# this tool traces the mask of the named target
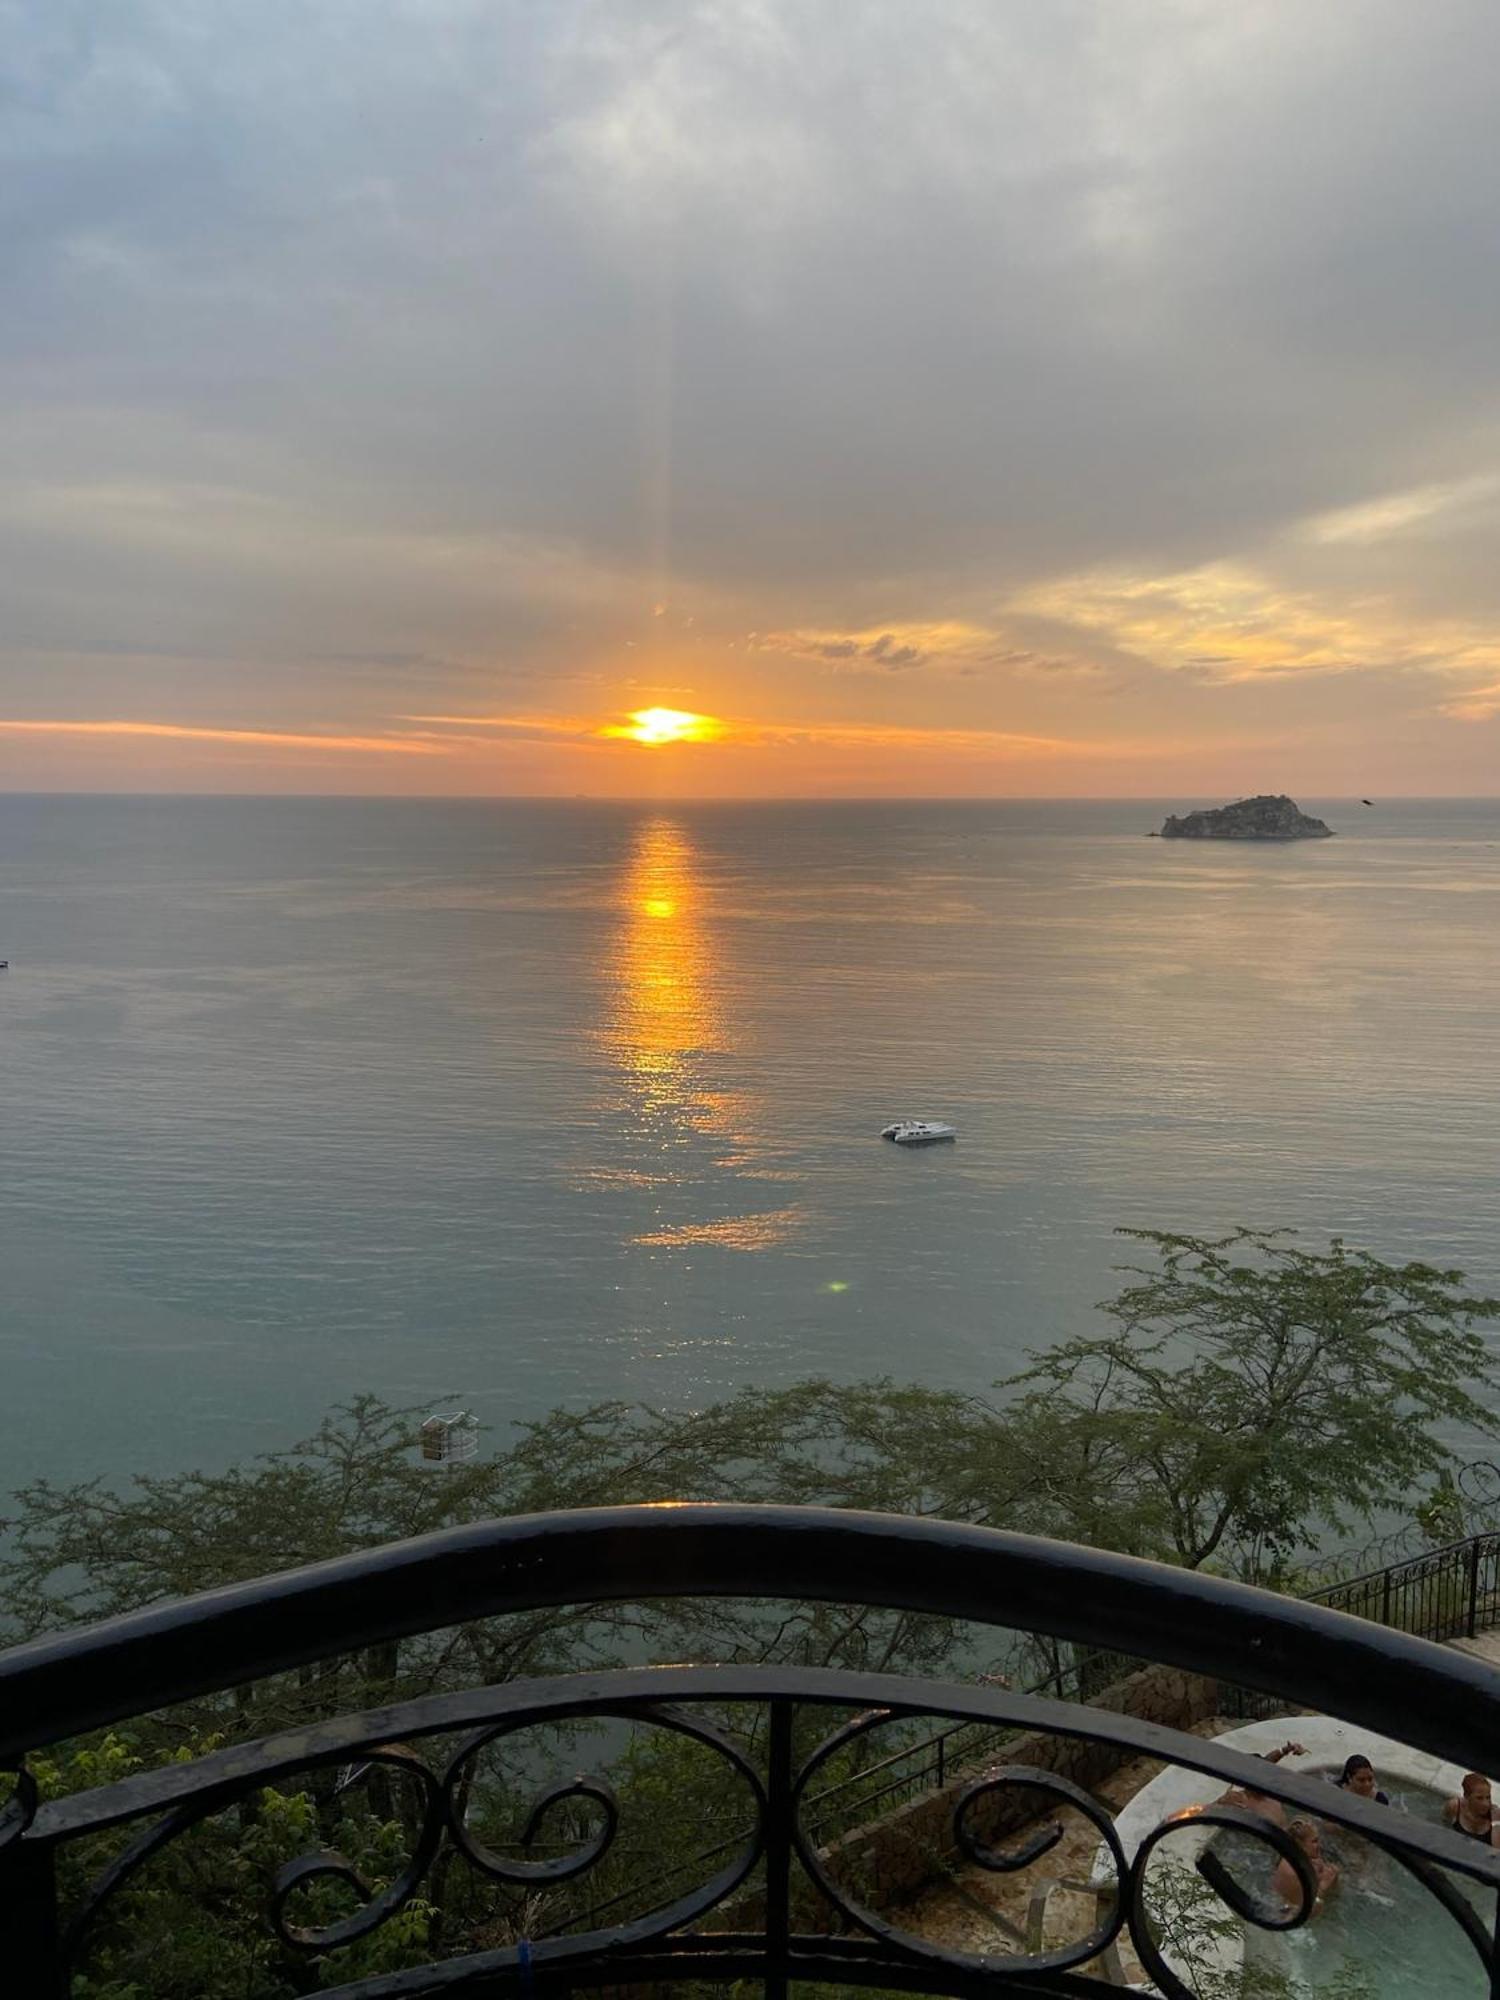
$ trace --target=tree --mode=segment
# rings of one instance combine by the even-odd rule
[[[1217,1240],[1153,1231],[1123,1231],[1153,1248],[1156,1267],[1127,1267],[1133,1282],[1100,1308],[1115,1324],[1107,1334],[1066,1343],[1043,1355],[1014,1384],[1024,1391],[1001,1420],[1012,1448],[1047,1469],[1061,1520],[1071,1513],[1091,1539],[1162,1555],[1193,1568],[1210,1562],[1253,1580],[1276,1576],[1291,1553],[1389,1509],[1410,1513],[1455,1457],[1444,1434],[1496,1434],[1497,1367],[1476,1325],[1500,1315],[1500,1300],[1468,1294],[1462,1273],[1415,1263],[1392,1266],[1335,1239],[1325,1253],[1299,1249],[1284,1234],[1239,1230]]]

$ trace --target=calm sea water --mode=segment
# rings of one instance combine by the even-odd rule
[[[69,1477],[222,1462],[301,1435],[329,1404],[365,1388],[402,1402],[468,1402],[492,1424],[609,1396],[685,1403],[816,1372],[981,1387],[1090,1317],[1122,1252],[1116,1226],[1281,1225],[1453,1263],[1500,1287],[1500,802],[1303,803],[1340,829],[1337,841],[1264,848],[1146,841],[1171,802],[735,806],[34,798],[0,797],[0,1178],[1,1487],[42,1470]],[[953,1118],[957,1146],[910,1153],[879,1142],[878,1127],[902,1113]]]

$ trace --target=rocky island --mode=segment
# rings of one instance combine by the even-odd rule
[[[1322,820],[1303,814],[1287,795],[1260,795],[1219,808],[1196,811],[1180,817],[1168,816],[1160,832],[1163,838],[1220,839],[1277,841],[1333,837],[1333,831]]]

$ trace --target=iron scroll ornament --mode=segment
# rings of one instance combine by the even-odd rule
[[[1210,1848],[1196,1860],[1196,1872],[1240,1921],[1271,1933],[1296,1930],[1313,1919],[1319,1892],[1306,1856],[1286,1831],[1262,1814],[1217,1803],[1185,1809],[1171,1816],[1145,1835],[1131,1866],[1127,1925],[1131,1941],[1145,1969],[1166,2000],[1200,2000],[1158,1945],[1148,1906],[1149,1865],[1159,1847],[1183,1829],[1214,1828],[1247,1836],[1269,1848],[1292,1866],[1301,1893],[1296,1907],[1278,1912],[1268,1898],[1248,1895],[1221,1857]],[[1360,1834],[1410,1873],[1456,1923],[1474,1949],[1487,1980],[1494,1981],[1497,1964],[1494,1940],[1473,1906],[1432,1862],[1408,1852],[1398,1830],[1383,1837],[1380,1827],[1361,1827]]]
[[[1050,1956],[963,1955],[929,1945],[846,1895],[801,1824],[811,1785],[832,1755],[889,1719],[941,1714],[1089,1738],[1200,1769],[1220,1782],[1254,1778],[1303,1810],[1317,1810],[1395,1854],[1464,1926],[1487,1967],[1488,1942],[1482,1926],[1428,1864],[1436,1860],[1500,1887],[1500,1857],[1481,1854],[1445,1831],[1418,1828],[1307,1776],[1266,1769],[1243,1755],[1115,1713],[976,1689],[816,1670],[640,1669],[595,1678],[589,1695],[574,1695],[569,1682],[519,1684],[415,1702],[223,1753],[117,1785],[62,1809],[78,1833],[138,1816],[149,1796],[168,1807],[99,1885],[88,1912],[95,1917],[134,1869],[194,1823],[295,1772],[344,1764],[352,1756],[397,1766],[425,1788],[421,1856],[350,1918],[321,1930],[297,1927],[286,1918],[286,1902],[300,1884],[337,1876],[362,1895],[365,1887],[340,1857],[315,1853],[290,1864],[277,1887],[279,1935],[302,1951],[323,1952],[373,1933],[409,1900],[429,1867],[463,1771],[487,1744],[529,1725],[595,1716],[674,1728],[725,1755],[747,1786],[756,1822],[738,1852],[701,1887],[618,1927],[537,1939],[523,1980],[516,1950],[483,1954],[336,1989],[346,1999],[436,1994],[477,1979],[475,1992],[592,1983],[637,1972],[654,1947],[657,1979],[686,1978],[729,1964],[765,1971],[768,1939],[738,1940],[738,1960],[711,1934],[677,1935],[731,1898],[778,1840],[790,1845],[834,1907],[870,1941],[862,1961],[849,1940],[785,1936],[786,1963],[825,1968],[834,1953],[844,1979],[962,1994],[976,1989],[1083,1993],[1108,1990],[1078,1969],[1129,1925],[1132,1940],[1172,2000],[1194,2000],[1171,1966],[1157,1958],[1139,1894],[1151,1850],[1171,1832],[1204,1823],[1252,1832],[1299,1868],[1282,1835],[1221,1806],[1188,1809],[1156,1829],[1127,1869],[1108,1811],[1059,1774],[1016,1764],[985,1773],[963,1788],[954,1812],[959,1847],[982,1866],[1009,1873],[1042,1859],[1053,1841],[1049,1830],[1033,1833],[1015,1855],[991,1851],[968,1824],[985,1795],[1015,1786],[1081,1811],[1113,1858],[1119,1890],[1110,1920]],[[768,1786],[737,1744],[683,1708],[683,1702],[756,1702],[786,1720],[798,1704],[865,1710],[828,1736],[797,1771],[773,1765]],[[417,1760],[410,1741],[452,1732],[466,1721],[469,1733],[438,1775]],[[552,1880],[585,1873],[606,1853],[613,1828],[606,1829],[552,1871]],[[533,1833],[544,1810],[563,1796],[605,1797],[596,1781],[576,1779],[542,1793],[526,1823]],[[476,1847],[470,1858],[520,1885],[534,1882],[536,1864],[506,1861]],[[1199,1872],[1219,1893],[1210,1856]],[[672,1701],[646,1699],[647,1688],[674,1695]]]
[[[202,1787],[156,1818],[97,1876],[66,1932],[66,1958],[74,1965],[113,1900],[145,1866],[198,1824],[254,1797],[270,1783],[346,1766],[352,1756],[363,1765],[388,1768],[416,1786],[422,1805],[410,1856],[392,1879],[376,1891],[344,1855],[324,1848],[285,1862],[273,1879],[267,1913],[269,1925],[284,1946],[318,1956],[372,1936],[419,1895],[446,1837],[478,1873],[511,1887],[534,1890],[583,1877],[608,1855],[620,1823],[619,1803],[607,1782],[583,1774],[546,1786],[532,1801],[519,1837],[522,1847],[531,1846],[548,1815],[567,1800],[585,1800],[600,1808],[602,1825],[572,1853],[533,1861],[501,1856],[476,1839],[456,1802],[464,1777],[486,1748],[537,1724],[597,1717],[661,1728],[707,1747],[723,1759],[744,1786],[749,1823],[744,1836],[702,1885],[629,1923],[598,1932],[575,1932],[537,1944],[540,1960],[586,1959],[597,1950],[641,1947],[690,1925],[732,1896],[749,1877],[764,1852],[768,1809],[765,1787],[753,1764],[726,1732],[672,1704],[633,1699],[591,1708],[587,1701],[553,1699],[528,1708],[526,1684],[512,1684],[462,1697],[412,1703],[380,1714],[381,1724],[399,1716],[413,1735],[438,1732],[454,1710],[482,1705],[486,1695],[516,1712],[470,1733],[438,1772],[431,1769],[406,1742],[392,1743],[359,1734],[357,1717],[325,1729],[338,1745],[317,1755],[317,1731],[299,1755],[280,1737],[200,1760],[210,1774]],[[355,1892],[361,1907],[324,1926],[296,1923],[289,1909],[296,1893],[316,1882],[337,1882]],[[230,1760],[246,1768],[233,1782],[217,1778],[213,1768]],[[488,1954],[498,1972],[517,1967],[515,1953]],[[189,1783],[190,1765],[175,1772]]]
[[[534,1801],[522,1831],[522,1844],[530,1846],[546,1814],[566,1799],[588,1799],[602,1809],[600,1829],[574,1852],[545,1861],[517,1861],[501,1856],[473,1837],[454,1801],[465,1772],[487,1747],[531,1725],[538,1717],[524,1716],[480,1731],[462,1746],[441,1778],[449,1832],[458,1849],[478,1872],[512,1887],[536,1887],[578,1879],[603,1861],[614,1841],[620,1822],[619,1802],[612,1787],[600,1778],[581,1775],[549,1786]],[[673,1904],[675,1923],[688,1922],[720,1903],[747,1879],[763,1852],[768,1804],[762,1779],[737,1744],[723,1730],[691,1716],[675,1705],[644,1703],[608,1712],[612,1719],[632,1720],[663,1728],[710,1748],[730,1765],[745,1786],[754,1810],[748,1834],[697,1897]]]
[[[418,1830],[408,1862],[382,1890],[375,1891],[342,1853],[324,1851],[296,1859],[279,1869],[272,1888],[271,1922],[283,1943],[308,1951],[325,1952],[370,1936],[403,1909],[418,1893],[438,1855],[445,1828],[446,1791],[422,1760],[404,1745],[379,1745],[365,1754],[363,1764],[393,1769],[416,1783],[423,1807]],[[316,1880],[338,1880],[354,1890],[362,1906],[349,1916],[324,1926],[297,1925],[290,1919],[287,1908],[296,1891]]]
[[[1101,1897],[1109,1911],[1085,1935],[1053,1949],[1022,1953],[973,1953],[941,1948],[905,1930],[851,1896],[837,1883],[813,1844],[799,1830],[798,1857],[825,1897],[845,1916],[888,1949],[948,1974],[960,1970],[1004,1984],[1077,1971],[1108,1951],[1125,1931],[1143,1967],[1165,2000],[1200,2000],[1159,1944],[1149,1898],[1152,1861],[1161,1843],[1185,1830],[1208,1827],[1241,1833],[1264,1844],[1292,1867],[1301,1895],[1296,1907],[1280,1912],[1266,1899],[1248,1895],[1219,1857],[1209,1850],[1196,1863],[1196,1873],[1240,1921],[1271,1932],[1297,1929],[1313,1916],[1319,1890],[1300,1846],[1269,1819],[1236,1806],[1210,1805],[1173,1814],[1148,1833],[1131,1861],[1124,1853],[1111,1813],[1090,1793],[1058,1773],[1030,1766],[1010,1765],[994,1768],[964,1787],[953,1808],[954,1843],[968,1861],[991,1873],[1011,1875],[1033,1866],[1060,1842],[1061,1825],[1034,1825],[1014,1850],[996,1849],[975,1834],[968,1823],[977,1805],[1006,1792],[1028,1792],[1074,1810],[1091,1826],[1114,1869],[1114,1894]],[[826,1740],[799,1776],[797,1791],[801,1798],[821,1764],[890,1719],[883,1713],[861,1716]],[[1489,1968],[1488,1940],[1472,1909],[1445,1882],[1419,1870],[1414,1870],[1461,1924]]]
[[[798,1859],[823,1896],[842,1915],[889,1950],[935,1968],[958,1969],[985,1978],[1064,1971],[1087,1962],[1110,1946],[1124,1922],[1124,1899],[1118,1899],[1114,1914],[1089,1934],[1082,1944],[1043,1954],[966,1953],[941,1949],[894,1923],[847,1892],[834,1878],[824,1857],[804,1829],[804,1807],[812,1781],[828,1761],[892,1719],[889,1712],[876,1711],[858,1717],[828,1737],[799,1771],[793,1788],[794,1832]],[[1112,1856],[1120,1883],[1127,1879],[1128,1867],[1111,1815],[1090,1794],[1057,1774],[1023,1766],[1005,1766],[966,1785],[953,1809],[954,1835],[960,1851],[983,1868],[1005,1874],[1023,1871],[1055,1846],[1061,1831],[1058,1827],[1037,1831],[1017,1854],[1003,1854],[983,1846],[968,1830],[969,1815],[980,1799],[1007,1788],[1026,1789],[1075,1808],[1088,1820]]]

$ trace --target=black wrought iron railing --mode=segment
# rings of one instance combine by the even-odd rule
[[[1500,1621],[1500,1532],[1481,1533],[1319,1589],[1308,1600],[1433,1641],[1474,1635]]]
[[[820,1848],[903,1806],[970,1778],[985,1761],[994,1761],[1015,1732],[1011,1723],[967,1720],[920,1733],[884,1755],[861,1760],[858,1770],[808,1788],[802,1806],[802,1823],[807,1838]],[[1143,1663],[1092,1649],[1024,1684],[1023,1694],[1078,1702]],[[591,1907],[591,1916],[609,1916],[635,1900],[643,1886],[652,1891],[710,1873],[737,1844],[734,1838],[716,1842],[669,1865],[648,1868],[644,1883],[634,1879]],[[984,1684],[1009,1684],[991,1675]]]
[[[44,1798],[56,1747],[198,1697],[471,1620],[550,1606],[700,1596],[856,1603],[984,1621],[1230,1680],[1479,1770],[1500,1769],[1500,1679],[1482,1662],[1330,1608],[1096,1551],[950,1524],[818,1510],[670,1505],[513,1520],[442,1534],[145,1611],[0,1654],[0,1769],[20,1774],[0,1825],[0,1980],[15,2000],[61,2000],[86,1973],[91,1993],[121,1991],[143,1884],[210,1828],[229,1826],[244,1852],[263,1856],[292,1827],[308,1851],[231,1874],[239,1895],[266,1894],[257,1990],[377,2000],[691,1983],[706,1991],[745,1979],[776,1996],[792,1981],[959,1994],[1107,1992],[1122,1945],[1170,2000],[1191,2000],[1194,1986],[1152,1899],[1164,1858],[1188,1841],[1188,1876],[1241,1926],[1275,1932],[1310,1920],[1318,1889],[1304,1849],[1269,1817],[1224,1803],[1173,1815],[1130,1851],[1099,1804],[1056,1760],[992,1768],[967,1785],[953,1808],[957,1850],[1000,1883],[1043,1865],[1071,1815],[1108,1857],[1110,1879],[1086,1936],[977,1950],[925,1934],[820,1840],[809,1803],[885,1729],[931,1717],[952,1725],[1118,1749],[1271,1795],[1387,1855],[1471,1951],[1482,1990],[1500,1995],[1491,1913],[1500,1890],[1500,1853],[1446,1829],[1137,1716],[1000,1688],[817,1669],[675,1666],[578,1675],[429,1695],[307,1725]],[[511,1844],[493,1836],[482,1807],[485,1761],[531,1732],[574,1728],[650,1731],[721,1774],[711,1785],[654,1795],[641,1829],[621,1823],[634,1798],[603,1780],[567,1772],[542,1792]],[[587,1890],[623,1844],[666,1846],[690,1800],[742,1835],[695,1881],[615,1918]],[[327,1843],[355,1781],[402,1795],[388,1816],[402,1837],[359,1868]],[[1202,1848],[1203,1835],[1235,1831],[1261,1855],[1252,1865]],[[1275,1862],[1290,1869],[1290,1896],[1265,1895]],[[566,1886],[576,1919],[559,1930],[551,1899]],[[216,1886],[205,1923],[231,1923]],[[164,1972],[135,1991],[174,1992]],[[1475,1606],[1491,1574],[1481,1556]],[[479,1892],[509,1898],[501,1914]]]
[[[1427,1546],[1418,1554],[1292,1594],[1419,1637],[1442,1641],[1461,1636],[1471,1637],[1500,1623],[1500,1531],[1485,1531],[1440,1547]],[[997,1747],[1001,1737],[983,1725],[961,1723],[923,1736],[853,1775],[830,1783],[809,1801],[812,1831],[824,1839],[845,1831],[873,1810],[888,1809],[956,1780]],[[1091,1650],[1025,1682],[1024,1692],[1080,1701],[1144,1663],[1114,1651]],[[1274,1697],[1222,1678],[1221,1714],[1236,1717],[1273,1713]],[[1376,1547],[1409,1547],[1408,1538],[1392,1536]]]

